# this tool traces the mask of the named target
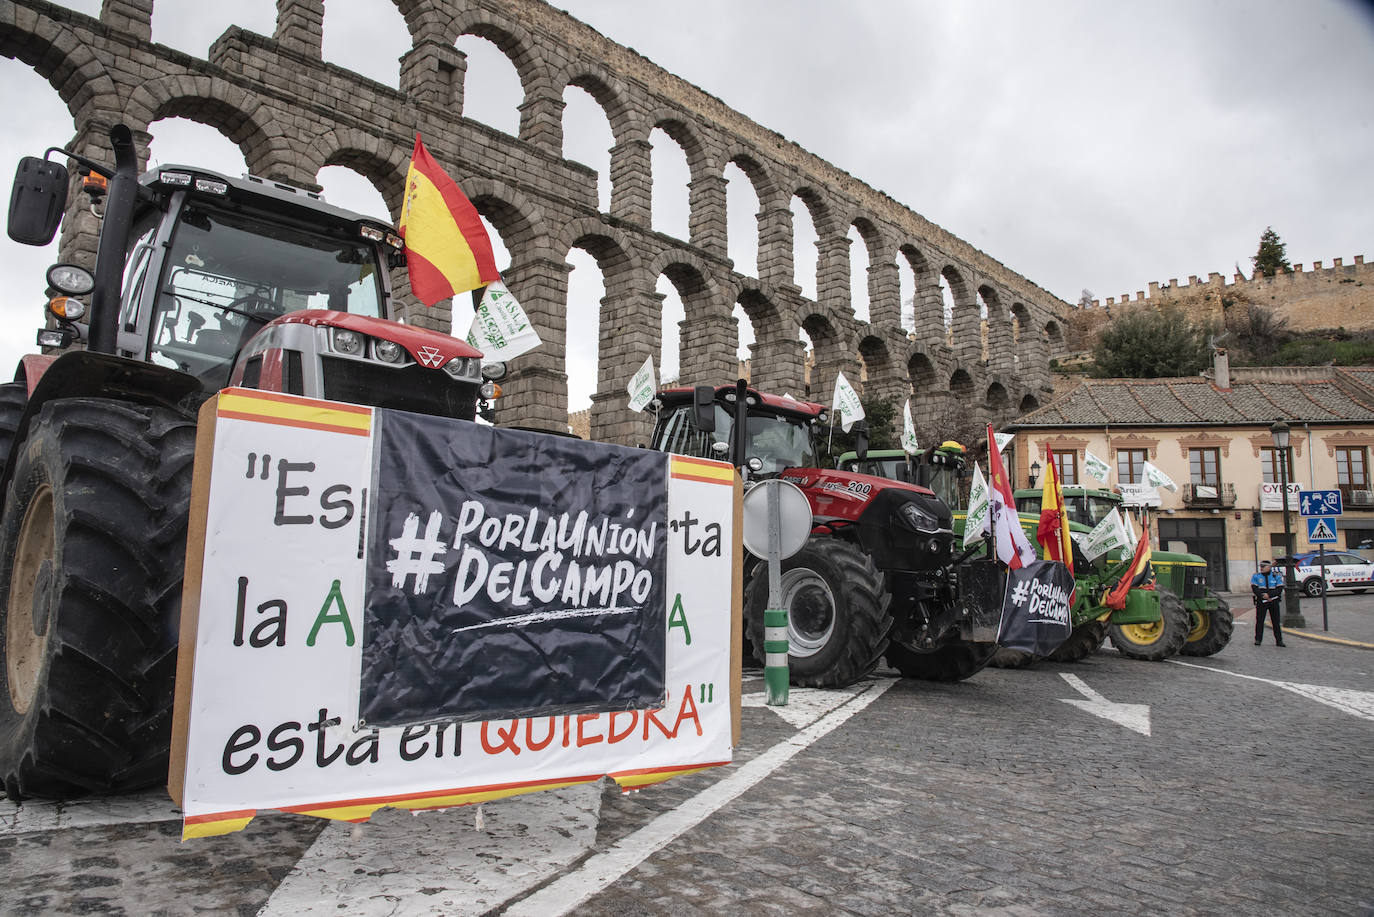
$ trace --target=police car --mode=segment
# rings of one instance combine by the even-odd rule
[[[1360,594],[1374,587],[1374,562],[1349,552],[1327,551],[1323,557],[1317,552],[1308,552],[1294,555],[1294,578],[1306,596],[1321,596],[1322,588],[1322,570],[1324,565],[1328,590],[1350,589]],[[1283,557],[1276,560],[1276,568],[1282,571]]]

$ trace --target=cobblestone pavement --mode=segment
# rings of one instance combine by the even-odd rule
[[[358,829],[289,816],[260,817],[242,833],[181,844],[163,800],[149,799],[144,816],[72,808],[42,820],[38,807],[0,809],[0,861],[6,873],[3,913],[220,914],[386,914],[571,913],[596,915],[911,914],[1374,914],[1374,810],[1369,769],[1374,740],[1374,654],[1360,647],[1296,637],[1284,648],[1252,645],[1252,618],[1241,616],[1231,646],[1216,656],[1144,664],[1105,650],[1078,664],[984,671],[964,683],[941,685],[900,680],[880,671],[876,699],[697,822],[683,813],[764,760],[830,707],[844,711],[854,692],[796,692],[786,720],[775,707],[747,706],[737,763],[627,796],[610,786],[583,796],[543,794],[486,804],[482,831],[471,808],[413,818],[389,812]],[[1374,597],[1334,596],[1329,599],[1330,635],[1374,644]],[[1148,735],[1093,712],[1067,675],[1109,704],[1148,705]],[[593,866],[666,824],[671,839],[598,881],[586,878]],[[1308,635],[1322,634],[1320,600],[1303,600]],[[747,673],[746,691],[762,691],[756,673]],[[1247,611],[1247,596],[1234,596],[1235,611]],[[378,844],[392,829],[403,839]]]

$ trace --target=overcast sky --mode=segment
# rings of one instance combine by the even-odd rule
[[[1352,0],[1179,0],[1130,5],[1093,1],[917,0],[697,0],[693,4],[623,0],[559,0],[573,15],[899,201],[1070,303],[1086,288],[1099,299],[1144,290],[1150,282],[1242,269],[1248,276],[1261,231],[1272,225],[1296,264],[1374,254],[1374,13]],[[330,0],[325,21],[325,59],[395,86],[398,56],[409,46],[401,19],[387,0]],[[21,64],[0,58],[0,100],[14,116],[0,130],[0,158],[8,175],[16,158],[69,140],[74,126],[54,91]],[[41,317],[42,269],[55,255],[0,240],[0,265],[10,278],[0,299],[0,374],[31,348]],[[200,57],[230,22],[271,35],[274,0],[241,0],[230,14],[193,0],[156,0],[153,39]],[[512,131],[518,99],[490,45],[468,38],[459,45],[471,54],[468,115]],[[200,125],[165,123],[155,132],[154,155],[162,161],[191,161],[238,174],[244,165],[235,148]],[[568,155],[602,169],[610,133],[575,89],[569,96]],[[667,191],[681,179],[680,153],[655,146],[656,227],[686,222]],[[380,214],[380,196],[337,168],[321,179],[331,201]],[[576,326],[590,330],[599,291],[592,261],[577,255],[572,282]],[[746,273],[753,253],[735,250],[755,204],[731,182],[731,255]],[[573,347],[584,358],[571,368],[573,407],[584,406],[591,389],[588,333]],[[69,0],[63,4],[96,15],[99,0]]]

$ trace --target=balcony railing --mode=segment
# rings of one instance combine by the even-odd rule
[[[1218,483],[1210,484],[1188,483],[1183,486],[1183,502],[1185,506],[1205,508],[1227,508],[1234,507],[1236,500],[1234,483]]]
[[[1367,508],[1374,506],[1374,493],[1369,482],[1350,484],[1338,484],[1337,486],[1341,493],[1343,502],[1346,506],[1356,506]]]

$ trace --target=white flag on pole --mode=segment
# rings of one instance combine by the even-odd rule
[[[1014,439],[1014,434],[1008,433],[996,432],[994,436],[999,453],[1005,450],[1006,446]]]
[[[627,387],[630,397],[628,405],[629,409],[636,412],[642,411],[653,399],[656,387],[652,357],[649,357],[631,379]]]
[[[1110,552],[1119,552],[1134,546],[1135,539],[1129,537],[1119,509],[1115,508],[1088,533],[1076,539],[1085,556],[1091,561]]]
[[[903,415],[903,430],[901,438],[901,447],[909,454],[915,454],[920,451],[914,427],[911,411],[910,398],[904,404]]]
[[[1097,480],[1105,484],[1110,482],[1110,467],[1107,462],[1099,458],[1090,452],[1085,450],[1085,459],[1084,466],[1087,474]]]
[[[990,502],[988,486],[979,466],[975,462],[969,498],[969,506],[966,517],[963,544],[967,546],[978,540],[988,531]]]
[[[481,350],[487,360],[498,361],[509,360],[533,349],[541,344],[541,340],[525,312],[500,280],[486,286],[466,338],[468,343]]]
[[[1175,493],[1178,489],[1174,481],[1166,474],[1148,461],[1143,464],[1144,475],[1147,483],[1154,487],[1163,487]]]
[[[864,418],[865,414],[858,394],[841,371],[837,376],[832,404],[832,410],[839,418],[843,431],[848,433],[855,422]]]

